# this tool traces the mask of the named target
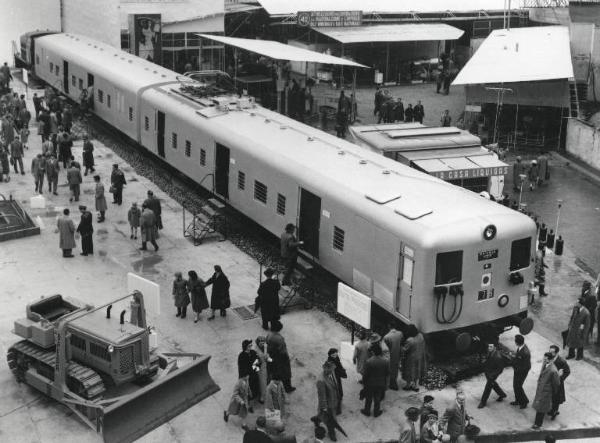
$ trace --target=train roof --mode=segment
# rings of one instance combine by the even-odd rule
[[[232,97],[217,97],[193,102],[182,99],[173,84],[146,91],[147,97],[164,107],[169,101],[172,108],[165,110],[195,123],[200,128],[206,128],[218,142],[239,150],[245,150],[247,155],[258,158],[265,164],[271,164],[274,170],[299,179],[308,190],[318,192],[322,189],[355,210],[357,214],[362,214],[393,230],[403,227],[403,232],[412,231],[415,237],[427,237],[423,228],[438,228],[447,225],[452,233],[457,228],[449,226],[479,218],[483,226],[500,221],[514,220],[513,229],[520,229],[529,218],[472,192],[450,184],[409,167],[275,112]],[[170,101],[165,100],[165,93],[178,98]],[[221,106],[208,106],[211,101]],[[442,235],[442,228],[434,236]]]
[[[81,66],[89,67],[90,72],[94,72],[103,77],[110,79],[114,82],[121,85],[129,90],[133,87],[137,89],[160,83],[177,81],[177,73],[99,41],[80,35],[68,33],[59,33],[39,37],[39,41],[44,43],[47,48],[55,51],[74,61],[80,61]]]

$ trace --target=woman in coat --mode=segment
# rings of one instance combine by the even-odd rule
[[[176,317],[181,317],[183,320],[186,316],[187,306],[190,302],[188,294],[187,285],[187,281],[182,278],[182,272],[175,272],[175,279],[173,282],[173,286],[172,293],[174,300],[175,307],[177,308],[177,312]]]
[[[95,174],[94,178],[95,184],[95,209],[99,212],[98,223],[105,221],[105,212],[107,209],[107,204],[106,199],[104,193],[105,190],[103,185],[100,181],[100,176]]]
[[[207,319],[212,321],[215,317],[215,312],[218,308],[222,317],[226,317],[226,309],[230,307],[230,299],[229,290],[230,284],[228,279],[223,272],[221,267],[218,265],[214,265],[214,273],[212,277],[206,281],[205,286],[213,285],[211,296],[211,301],[210,306],[212,310],[212,316]]]
[[[553,357],[551,353],[545,353],[544,356],[543,365],[538,379],[535,397],[532,405],[536,413],[535,422],[532,428],[537,429],[542,425],[544,417],[552,408],[552,397],[558,392],[560,381],[558,371],[552,360]]]
[[[265,400],[265,409],[278,410],[280,411],[280,417],[283,418],[285,413],[285,392],[283,384],[278,374],[274,373],[266,389]]]
[[[256,344],[256,351],[258,359],[260,363],[258,374],[259,383],[260,389],[259,403],[263,404],[265,400],[265,395],[267,388],[268,373],[267,369],[267,365],[270,359],[267,353],[266,346],[266,337],[262,336],[258,336],[255,342]]]
[[[252,340],[246,340],[248,339],[242,341],[242,350],[238,356],[238,372],[241,378],[242,374],[249,373],[249,379],[250,395],[249,399],[253,399],[260,396],[260,386],[258,374],[260,361],[256,352],[253,348],[253,344]],[[249,412],[252,412],[251,407]]]
[[[68,258],[73,258],[72,251],[76,246],[74,235],[75,235],[75,227],[73,222],[69,216],[70,212],[68,208],[63,209],[63,216],[57,220],[57,226],[59,233],[59,246],[63,253],[63,257]]]
[[[245,420],[249,412],[248,405],[250,395],[249,380],[249,373],[240,374],[240,377],[234,387],[232,396],[227,410],[224,411],[223,417],[225,422],[228,422],[230,416],[233,415],[240,417],[242,424],[241,429],[248,430]]]
[[[198,322],[200,318],[200,314],[203,309],[207,309],[209,306],[206,294],[204,287],[204,282],[200,279],[195,271],[191,270],[188,273],[189,278],[187,283],[187,287],[191,299],[192,309],[195,315],[194,322]]]
[[[407,329],[407,339],[403,348],[405,359],[402,372],[402,377],[407,383],[404,389],[406,390],[410,389],[418,393],[418,384],[426,369],[425,364],[425,341],[423,335],[418,331],[414,325],[410,325]]]

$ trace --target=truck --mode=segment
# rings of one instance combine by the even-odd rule
[[[127,443],[133,441],[218,391],[219,387],[213,380],[208,371],[210,356],[193,353],[158,353],[154,330],[146,324],[146,313],[143,294],[137,290],[130,294],[98,307],[58,294],[44,297],[26,306],[26,317],[14,322],[14,333],[24,339],[10,346],[7,353],[8,365],[18,382],[23,382],[67,406],[83,421],[102,436],[106,443]],[[111,308],[118,303],[129,307],[121,311],[118,319],[111,316]],[[125,317],[128,311],[128,322]]]

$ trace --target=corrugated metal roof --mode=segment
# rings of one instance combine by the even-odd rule
[[[327,64],[342,65],[367,68],[367,66],[345,59],[300,48],[281,43],[276,41],[248,39],[210,35],[206,34],[196,34],[202,37],[214,40],[229,45],[233,46],[278,60],[286,60],[304,62],[311,62]]]
[[[400,24],[348,27],[315,27],[314,30],[340,42],[345,44],[367,42],[386,42],[419,41],[456,40],[464,33],[464,31],[449,25],[440,23],[427,23],[425,24]]]
[[[453,83],[453,85],[522,82],[573,78],[573,71],[568,27],[558,26],[547,26],[543,27],[515,28],[509,30],[494,30],[481,45],[477,51],[459,73]]]
[[[270,15],[286,15],[295,14],[299,11],[348,11],[353,10],[368,13],[374,12],[407,13],[413,12],[420,13],[430,13],[451,11],[456,12],[464,12],[486,10],[504,10],[505,0],[423,0],[415,2],[411,0],[295,0],[257,0]],[[522,7],[522,0],[512,0],[512,10]]]

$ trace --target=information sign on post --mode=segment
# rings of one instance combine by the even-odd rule
[[[354,341],[354,323],[358,324],[366,329],[370,329],[371,325],[371,298],[342,283],[338,283],[337,300],[337,310],[339,314],[343,315],[353,321],[352,330],[352,344]]]

